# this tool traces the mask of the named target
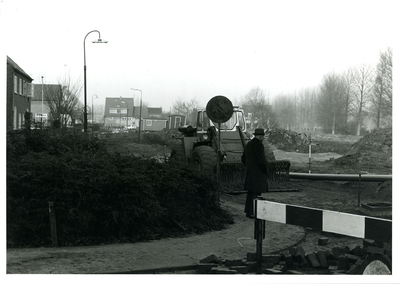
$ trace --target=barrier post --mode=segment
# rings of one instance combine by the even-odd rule
[[[54,202],[49,202],[50,223],[51,229],[51,233],[52,245],[54,246],[58,246],[57,234],[56,223],[56,218],[54,206]]]
[[[257,270],[257,274],[261,274],[262,272],[262,241],[265,237],[265,220],[259,219],[257,217],[257,200],[264,200],[264,198],[262,197],[258,197],[260,198],[254,200],[255,204],[254,203],[255,213],[255,228],[254,237],[256,240],[256,252]]]

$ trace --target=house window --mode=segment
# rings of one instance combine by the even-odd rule
[[[22,80],[23,79],[19,78],[18,89],[18,93],[21,94],[22,94]]]
[[[123,114],[127,114],[127,109],[120,109],[120,113]]]
[[[146,126],[152,126],[152,120],[146,120]]]
[[[117,112],[118,114],[117,109],[110,109],[109,112],[111,114],[117,114]]]
[[[18,93],[18,77],[14,75],[14,93]]]
[[[20,92],[23,96],[24,92],[24,82],[21,78],[21,82],[20,80],[21,84],[20,88]]]

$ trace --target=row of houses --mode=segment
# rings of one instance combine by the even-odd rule
[[[142,120],[141,129],[144,131],[158,131],[164,129],[175,129],[182,125],[186,124],[186,117],[181,115],[174,115],[166,116],[163,114],[162,107],[157,107],[135,106],[133,98],[121,97],[117,98],[113,97],[108,97],[105,101],[104,126],[111,128],[118,128],[127,127],[138,128],[140,117]]]
[[[49,107],[49,103],[46,99],[45,93],[62,94],[63,90],[61,84],[33,84],[33,79],[7,55],[7,129],[19,129],[23,128],[27,119],[29,119],[33,122],[39,122],[46,126],[50,126],[53,121]],[[105,102],[104,115],[98,122],[109,128],[120,128],[127,127],[138,128],[140,117],[142,120],[141,130],[146,131],[157,131],[165,128],[170,129],[186,124],[186,119],[184,116],[176,115],[166,117],[162,111],[162,107],[157,107],[135,106],[133,98],[123,97],[106,97]],[[83,103],[78,100],[73,110],[65,119],[66,125],[71,126],[83,124]],[[90,115],[91,111],[89,107],[88,112]]]

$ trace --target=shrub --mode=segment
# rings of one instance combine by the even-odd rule
[[[57,232],[60,246],[144,240],[179,235],[183,233],[180,226],[186,227],[188,233],[199,233],[212,229],[221,229],[226,224],[232,222],[232,218],[220,208],[217,196],[217,185],[207,177],[196,171],[181,165],[171,165],[137,157],[108,152],[101,141],[92,135],[78,132],[54,130],[26,132],[10,132],[7,136],[7,243],[8,247],[51,245],[48,206],[48,202],[54,202],[57,221]]]

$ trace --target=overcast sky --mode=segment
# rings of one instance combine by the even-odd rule
[[[1,25],[3,30],[2,43],[6,43],[4,51],[40,85],[42,75],[46,84],[54,84],[67,73],[75,80],[80,80],[83,86],[83,44],[85,36],[92,30],[98,30],[107,44],[92,44],[98,37],[97,33],[90,33],[86,40],[87,90],[89,105],[94,94],[101,98],[94,100],[95,105],[104,104],[105,97],[135,97],[136,105],[141,92],[133,92],[131,88],[142,89],[143,101],[152,106],[162,106],[164,111],[168,111],[176,99],[188,100],[194,97],[203,106],[215,95],[225,95],[235,103],[252,88],[257,86],[266,91],[271,99],[279,93],[292,93],[305,88],[319,86],[324,75],[330,72],[341,72],[364,63],[376,65],[381,51],[394,46],[394,41],[398,34],[395,29],[398,13],[397,1],[380,0],[346,1],[281,1],[142,1],[28,0],[0,0]],[[83,101],[83,88],[79,99]]]

